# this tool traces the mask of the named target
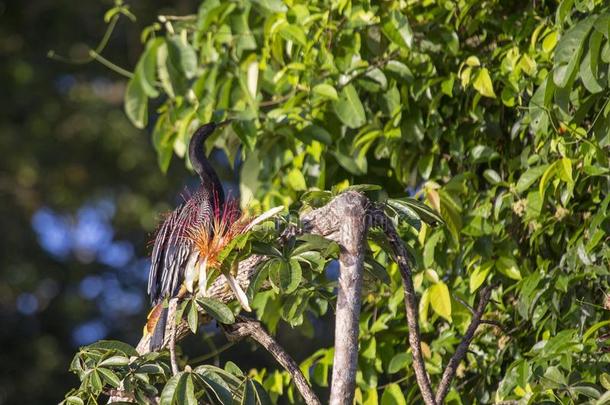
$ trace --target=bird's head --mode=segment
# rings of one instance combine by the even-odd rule
[[[222,194],[222,185],[215,171],[208,161],[204,149],[204,144],[208,137],[213,133],[215,129],[223,127],[230,123],[232,120],[226,120],[218,123],[213,122],[205,124],[197,129],[193,135],[189,144],[189,158],[194,170],[199,176],[203,186],[213,190],[219,194],[221,205],[225,197]]]
[[[207,123],[199,127],[194,133],[191,139],[189,146],[189,152],[192,158],[196,153],[203,149],[203,144],[208,137],[218,128],[222,128],[231,123],[232,120],[229,119],[218,123],[214,122]]]

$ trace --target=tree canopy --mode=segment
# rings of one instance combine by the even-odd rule
[[[235,121],[208,145],[223,151],[239,173],[239,194],[244,208],[259,212],[282,204],[297,213],[321,206],[346,189],[362,191],[393,213],[413,260],[424,361],[434,386],[470,323],[478,290],[493,285],[489,306],[446,400],[450,403],[493,403],[512,399],[521,403],[609,403],[610,377],[604,337],[608,267],[609,137],[610,11],[602,0],[517,2],[460,0],[404,1],[341,0],[337,1],[205,0],[192,15],[162,15],[141,33],[144,50],[133,68],[124,97],[124,110],[135,127],[149,129],[162,172],[184,157],[190,134],[198,124],[231,116]],[[164,355],[136,356],[133,348],[113,341],[82,348],[72,366],[84,383],[67,397],[66,403],[90,402],[105,389],[127,382],[140,402],[148,395],[160,395],[162,403],[192,403],[204,398],[221,403],[301,402],[285,370],[243,370],[231,362],[219,369],[207,364],[171,377]],[[361,318],[356,403],[404,404],[421,401],[408,344],[401,275],[386,246],[373,235],[367,241],[368,263]],[[333,251],[320,240],[302,240],[287,250],[274,244],[278,235],[267,229],[251,237],[252,246],[235,254],[231,261],[261,249],[261,240],[269,257],[259,277],[272,283],[272,290],[250,291],[257,316],[272,333],[284,321],[305,338],[313,339],[317,319],[334,307]],[[333,347],[320,347],[300,364],[316,391],[325,392],[332,367]],[[204,309],[222,323],[231,323],[236,307],[213,302]],[[197,329],[196,305],[188,300],[183,309],[193,332]],[[128,12],[120,3],[105,15],[109,21]]]

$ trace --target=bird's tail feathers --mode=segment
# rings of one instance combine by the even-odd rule
[[[165,333],[169,310],[169,308],[162,303],[158,303],[151,311],[148,316],[148,319],[146,327],[146,332],[151,335],[150,344],[150,351],[156,351],[162,348],[165,337]]]

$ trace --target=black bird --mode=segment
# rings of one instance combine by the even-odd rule
[[[166,217],[157,232],[152,253],[148,285],[148,293],[154,306],[149,316],[147,331],[152,334],[149,348],[154,351],[161,348],[165,339],[166,324],[168,317],[168,307],[163,301],[174,298],[182,298],[188,293],[194,293],[194,282],[198,281],[199,289],[198,293],[204,295],[206,290],[208,260],[214,247],[220,249],[224,243],[212,243],[225,240],[234,235],[228,232],[234,223],[239,223],[242,217],[235,205],[226,203],[221,182],[205,155],[204,142],[215,130],[229,123],[229,120],[218,123],[209,123],[202,126],[194,133],[189,144],[189,157],[195,172],[199,175],[201,182],[199,189]],[[223,273],[236,296],[244,309],[249,310],[246,296],[230,274]]]

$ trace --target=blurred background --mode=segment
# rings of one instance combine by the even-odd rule
[[[113,5],[112,1],[35,0],[25,2],[0,0],[0,152],[0,238],[0,403],[46,404],[60,402],[68,389],[78,385],[78,379],[68,371],[70,361],[78,347],[102,339],[116,339],[137,344],[148,308],[146,291],[149,245],[160,213],[168,210],[178,201],[181,192],[194,180],[181,161],[174,161],[166,176],[159,170],[148,130],[138,131],[127,121],[122,105],[126,79],[96,62],[81,64],[66,63],[47,57],[50,50],[71,60],[85,59],[89,50],[98,44],[105,31],[104,12]],[[119,66],[131,71],[141,51],[140,32],[160,14],[188,14],[197,9],[197,1],[134,1],[128,3],[137,20],[121,19],[102,55]],[[206,358],[214,346],[224,344],[224,338],[217,336],[204,347],[199,343],[194,350]],[[227,187],[231,188],[233,175],[221,156],[215,155]],[[252,348],[245,346],[232,350],[233,355]],[[262,359],[251,358],[252,363],[271,360],[259,353]],[[208,335],[215,334],[214,326],[210,325]],[[287,331],[284,340],[291,340]]]

